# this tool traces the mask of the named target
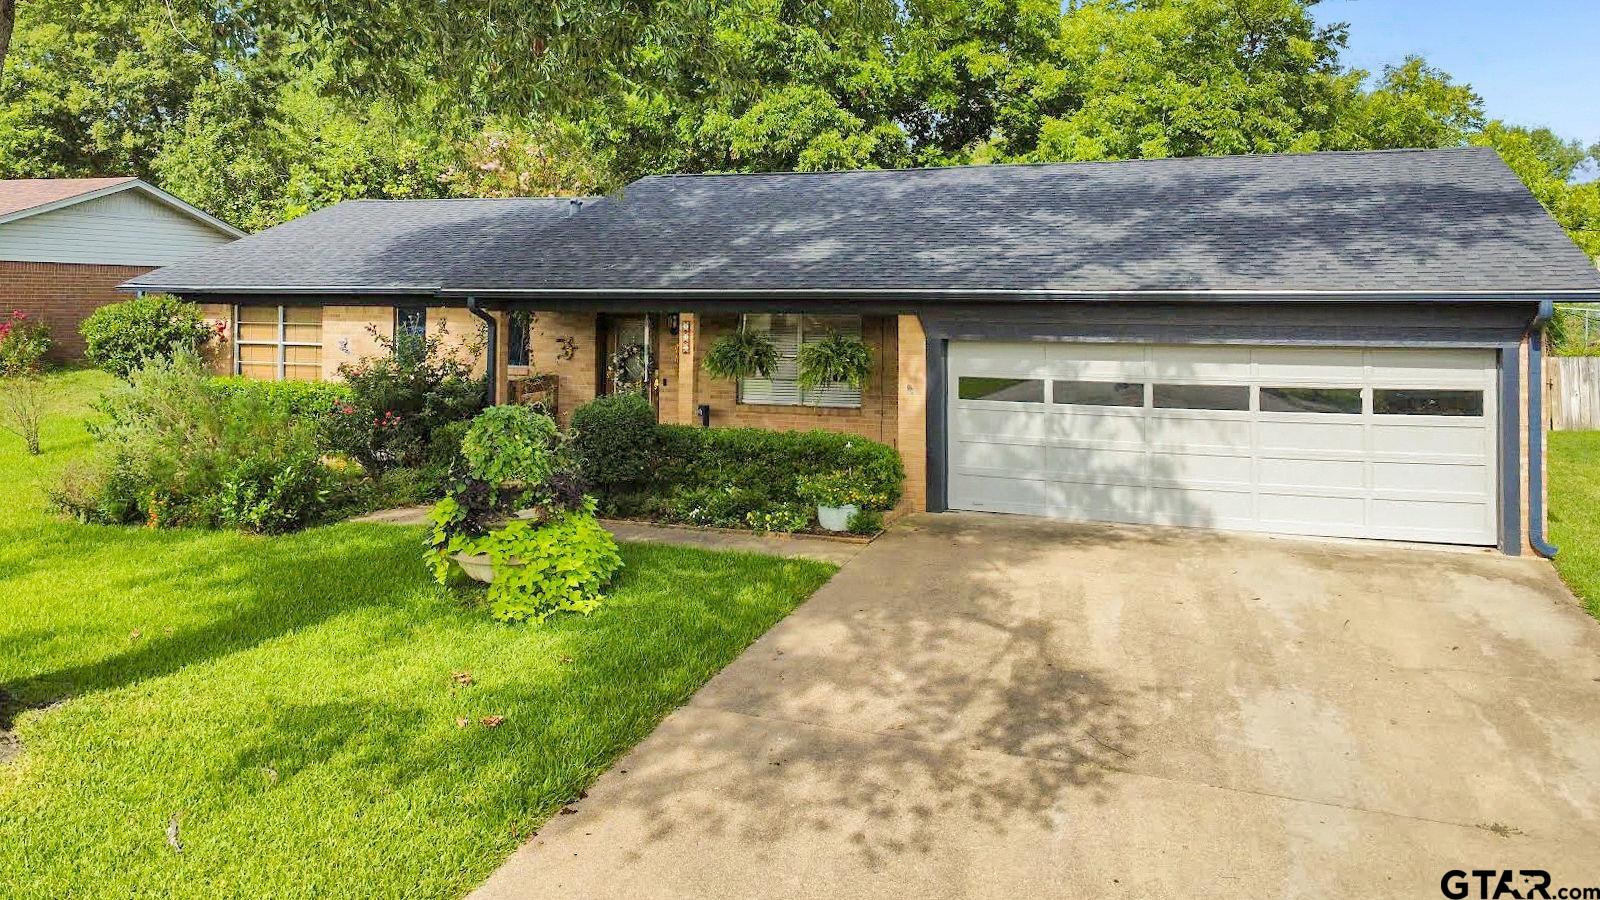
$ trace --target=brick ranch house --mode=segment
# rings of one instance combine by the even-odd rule
[[[124,299],[116,287],[129,279],[244,236],[243,232],[138,178],[0,179],[0,306],[6,314],[17,308],[45,323],[53,338],[52,358],[63,360],[81,357],[84,347],[77,325],[97,307]]]
[[[895,445],[908,468],[906,507],[1499,547],[1504,553],[1544,552],[1540,333],[1555,300],[1600,300],[1600,275],[1491,149],[1465,148],[917,170],[647,177],[606,198],[348,202],[127,282],[124,289],[178,293],[237,323],[236,368],[265,377],[318,377],[366,351],[366,329],[484,323],[492,397],[506,400],[524,374],[554,376],[560,416],[598,394],[644,386],[665,422],[841,430]],[[874,373],[859,392],[835,384],[808,396],[795,384],[792,356],[798,345],[833,331],[859,333],[873,351]],[[717,336],[737,327],[768,332],[786,356],[774,378],[726,382],[706,375],[702,358]]]

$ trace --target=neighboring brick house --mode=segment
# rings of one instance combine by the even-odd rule
[[[6,313],[19,308],[48,325],[54,342],[53,359],[79,358],[84,350],[78,324],[98,306],[126,299],[115,287],[133,277],[244,236],[241,231],[138,178],[113,178],[0,180],[0,307]]]
[[[1498,547],[1506,553],[1548,552],[1543,536],[1542,333],[1554,301],[1600,301],[1600,275],[1491,148],[1465,148],[885,171],[645,177],[608,198],[346,202],[130,282],[123,289],[166,290],[239,318],[239,370],[265,377],[325,377],[341,361],[371,351],[364,330],[420,324],[397,303],[486,329],[493,398],[512,396],[510,379],[528,371],[556,378],[559,415],[600,394],[645,387],[663,422],[841,430],[895,445],[907,466],[906,507]],[[833,331],[859,333],[873,353],[874,370],[858,392],[836,384],[807,396],[793,379],[793,355],[805,342]],[[735,327],[768,332],[786,358],[772,379],[710,378],[702,362],[713,340]]]

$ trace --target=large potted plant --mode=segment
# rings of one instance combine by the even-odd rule
[[[433,527],[426,558],[438,581],[445,582],[454,564],[470,577],[489,584],[488,598],[492,615],[503,620],[543,619],[560,610],[587,612],[599,605],[601,589],[622,564],[615,542],[594,516],[595,502],[584,494],[582,480],[566,457],[558,430],[548,417],[522,406],[494,406],[480,414],[462,441],[462,459],[448,495],[430,513]]]
[[[889,497],[874,488],[868,479],[853,471],[832,471],[798,477],[796,481],[796,492],[800,497],[816,506],[818,522],[823,529],[835,532],[848,531],[850,520],[863,509],[883,509],[889,504]]]

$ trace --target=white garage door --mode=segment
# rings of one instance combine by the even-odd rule
[[[1047,343],[952,342],[949,349],[949,506],[954,509],[1009,512],[1073,519],[1202,526],[1222,529],[1477,544],[1494,544],[1497,484],[1495,426],[1497,381],[1495,353],[1482,350],[1300,348]]]

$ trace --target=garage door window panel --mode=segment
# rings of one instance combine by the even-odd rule
[[[1027,379],[981,376],[962,376],[958,383],[958,398],[962,400],[1025,403],[1044,403],[1044,381],[1037,379]]]
[[[1096,381],[1056,380],[1052,384],[1052,399],[1055,404],[1108,407],[1143,407],[1145,402],[1145,383]]]
[[[1261,386],[1259,402],[1261,412],[1360,415],[1363,410],[1362,392],[1360,388],[1280,387]]]
[[[1184,409],[1226,411],[1250,411],[1250,387],[1243,385],[1164,384],[1156,384],[1153,388],[1153,406],[1158,409]]]
[[[1478,417],[1483,416],[1483,392],[1474,390],[1380,389],[1374,389],[1374,413],[1380,415]]]

